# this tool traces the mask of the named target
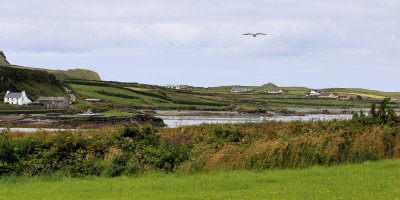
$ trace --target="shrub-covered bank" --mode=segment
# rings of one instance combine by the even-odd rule
[[[344,121],[284,122],[267,121],[260,123],[228,124],[192,126],[176,128],[155,128],[151,126],[133,127],[122,127],[118,129],[105,129],[97,131],[63,131],[54,133],[42,131],[35,133],[23,133],[3,131],[0,135],[0,175],[15,174],[33,175],[60,172],[73,176],[94,175],[117,176],[124,174],[137,174],[149,170],[169,173],[176,171],[193,173],[205,171],[245,169],[301,168],[317,165],[330,165],[342,163],[399,158],[400,154],[400,128],[399,117],[395,114],[382,102],[379,111],[372,112],[367,116],[363,114],[355,114],[353,119]]]

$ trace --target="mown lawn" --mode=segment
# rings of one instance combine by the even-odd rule
[[[316,167],[298,170],[237,171],[190,175],[178,174],[148,174],[137,177],[104,178],[100,177],[74,178],[46,177],[25,178],[21,177],[3,177],[0,181],[0,200],[27,199],[136,199],[394,199],[400,199],[400,160],[387,160],[379,162],[367,162],[360,164],[352,164],[329,167]]]

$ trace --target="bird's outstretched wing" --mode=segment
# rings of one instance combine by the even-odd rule
[[[254,35],[266,35],[268,34],[261,33],[257,33]]]
[[[244,33],[246,34],[241,34],[244,35],[252,35],[252,33]]]

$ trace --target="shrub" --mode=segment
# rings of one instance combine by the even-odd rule
[[[353,114],[353,119],[352,117],[353,122],[364,125],[371,125],[375,124],[382,125],[387,124],[392,125],[400,123],[400,118],[395,112],[388,104],[390,100],[390,98],[386,98],[381,101],[381,102],[379,106],[379,110],[377,112],[376,108],[376,104],[372,104],[371,106],[369,115],[367,116],[361,111],[359,115],[356,111]]]
[[[108,177],[113,177],[120,176],[128,167],[129,155],[125,154],[117,154],[112,160],[110,164],[106,169],[104,173],[105,176]]]

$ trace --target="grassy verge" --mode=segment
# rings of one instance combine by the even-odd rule
[[[83,178],[41,177],[28,178],[20,177],[8,177],[0,180],[0,200],[37,199],[68,199],[72,200],[85,199],[111,199],[115,200],[122,199],[397,199],[400,195],[400,160],[388,160],[379,162],[367,162],[360,164],[351,164],[329,167],[315,167],[299,170],[238,171],[211,173],[205,173],[192,175],[176,174],[148,174],[137,177],[123,177],[113,178],[91,177]]]

